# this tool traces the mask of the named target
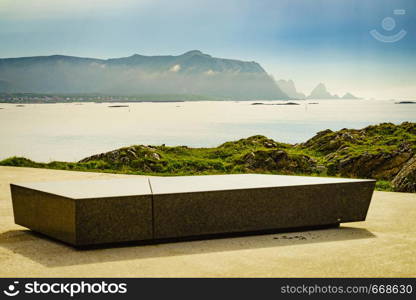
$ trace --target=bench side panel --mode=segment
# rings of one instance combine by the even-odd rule
[[[341,222],[349,222],[364,221],[366,217],[370,204],[375,186],[376,181],[362,181],[364,182],[348,183],[340,184],[338,188],[337,199],[338,214]]]
[[[26,227],[32,230],[49,236],[70,244],[75,244],[75,205],[72,199],[67,198],[11,184],[11,190],[14,218],[16,224]]]
[[[141,195],[139,196],[115,197],[102,198],[80,199],[75,200],[76,204],[76,244],[80,246],[107,243],[125,242],[132,241],[148,240],[153,238],[152,205],[152,195]]]
[[[373,182],[360,184],[361,189],[356,188],[354,183],[346,183],[294,186],[255,189],[201,192],[194,193],[154,194],[154,227],[156,239],[197,236],[199,235],[285,229],[301,227],[310,227],[337,224],[344,221],[360,221],[365,219],[371,197]]]

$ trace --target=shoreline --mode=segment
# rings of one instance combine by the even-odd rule
[[[303,104],[313,105],[314,104],[320,104],[314,101],[323,101],[327,102],[336,101],[364,101],[384,101],[393,102],[396,104],[412,104],[416,103],[415,101],[411,100],[402,100],[398,101],[391,99],[340,99],[321,99],[317,98],[305,99],[294,99],[288,98],[286,99],[199,99],[191,100],[193,99],[185,100],[125,100],[120,99],[110,100],[79,100],[55,101],[38,101],[34,100],[30,101],[7,101],[0,99],[0,104],[68,104],[87,104],[91,103],[102,104],[127,103],[185,103],[192,102],[190,103],[205,102],[288,102],[297,101]]]

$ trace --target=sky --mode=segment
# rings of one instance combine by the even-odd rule
[[[365,98],[389,99],[416,99],[416,1],[411,0],[220,0],[29,0],[0,0],[0,58],[60,54],[86,57],[109,58],[130,56],[135,53],[146,55],[178,55],[190,50],[197,49],[216,57],[230,58],[259,62],[267,72],[277,79],[292,79],[300,91],[308,94],[320,82],[325,83],[329,91],[341,95],[348,91]],[[377,39],[370,34],[370,30],[377,30]],[[385,42],[386,39],[397,37],[397,42]]]

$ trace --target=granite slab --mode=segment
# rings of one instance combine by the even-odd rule
[[[366,216],[375,184],[374,180],[349,179],[294,176],[250,174],[236,175],[187,176],[179,177],[159,177],[151,178],[150,182],[153,193],[154,227],[154,235],[156,239],[187,237],[225,233],[248,232],[330,225],[335,225],[343,222],[364,221]]]
[[[152,228],[152,199],[150,187],[147,178],[126,179],[45,182],[11,184],[11,190],[15,223],[31,229],[67,243],[78,246],[152,239],[153,235]]]
[[[254,232],[334,225],[344,222],[363,221],[366,216],[375,184],[375,180],[349,179],[295,176],[249,174],[232,175],[185,176],[169,177],[138,177],[122,179],[45,182],[11,184],[11,189],[15,222],[20,225],[73,245],[80,246],[133,241],[150,241],[232,233]]]

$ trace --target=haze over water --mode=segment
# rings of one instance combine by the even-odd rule
[[[75,161],[91,155],[116,149],[120,147],[140,144],[161,145],[185,145],[193,147],[209,147],[216,146],[224,142],[260,134],[281,142],[294,143],[304,142],[320,131],[326,129],[338,130],[342,128],[359,128],[384,122],[400,123],[406,121],[416,122],[416,105],[396,104],[392,101],[362,100],[307,100],[297,102],[302,105],[250,105],[254,102],[238,102],[230,101],[158,103],[128,103],[129,107],[108,108],[116,103],[50,104],[25,104],[23,108],[12,104],[0,104],[0,140],[0,159],[15,156],[23,156],[34,160],[47,162],[52,160]],[[281,101],[267,102],[267,104],[282,103]],[[319,102],[319,104],[307,104],[312,102]]]

